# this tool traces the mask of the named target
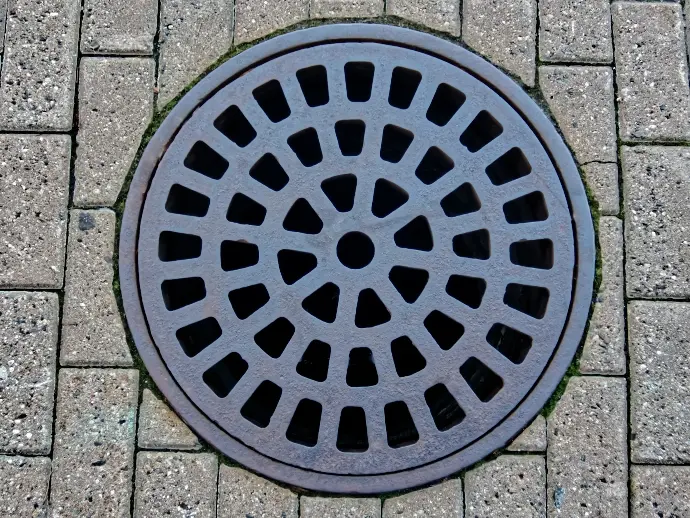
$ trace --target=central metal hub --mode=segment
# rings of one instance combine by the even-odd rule
[[[354,231],[346,234],[339,239],[337,246],[337,254],[338,258],[343,265],[352,269],[360,269],[370,264],[374,257],[375,249],[373,242],[365,233]]]

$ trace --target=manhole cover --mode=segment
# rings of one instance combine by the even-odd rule
[[[591,299],[594,258],[593,229],[584,190],[572,158],[552,125],[523,91],[487,62],[448,42],[415,31],[374,25],[335,25],[297,32],[265,42],[235,57],[203,80],[176,106],[151,141],[138,168],[129,193],[121,234],[120,271],[128,321],[146,366],[171,403],[199,434],[232,458],[264,474],[303,487],[340,492],[372,493],[422,484],[457,471],[505,444],[538,412],[563,375],[581,338]]]

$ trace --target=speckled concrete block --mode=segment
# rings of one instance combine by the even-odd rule
[[[690,332],[688,325],[690,321],[690,303],[634,301],[628,305],[628,327],[630,362],[631,459],[635,463],[677,464],[690,462],[690,414],[687,409],[690,396]]]
[[[329,18],[340,17],[344,18],[351,17],[375,17],[384,14],[384,0],[311,0],[310,14],[311,18]]]
[[[460,35],[460,4],[459,0],[388,0],[386,3],[386,14],[397,16],[421,24],[433,29],[449,33],[455,36]]]
[[[55,293],[0,292],[0,453],[49,454],[51,449],[57,340],[58,336],[59,300]]]
[[[619,103],[619,120],[620,136],[623,141],[690,140],[690,89],[688,85],[688,70],[681,9],[681,5],[665,2],[616,2],[612,6]]]
[[[536,0],[463,0],[463,17],[462,38],[471,47],[494,63],[515,75],[528,86],[534,86],[536,70],[536,35],[537,7]]]
[[[546,419],[541,415],[537,415],[533,422],[507,447],[507,451],[526,452],[541,452],[545,451],[547,446],[546,431]]]
[[[257,517],[265,517],[298,518],[299,504],[297,495],[265,479],[259,477],[241,468],[222,465],[220,467],[218,490],[218,518],[246,518],[247,515]]]
[[[198,439],[194,434],[166,404],[148,389],[144,389],[139,414],[138,446],[143,449],[167,449],[180,450],[197,449],[201,447]]]
[[[601,217],[599,223],[599,241],[602,259],[602,280],[590,323],[580,363],[580,372],[588,374],[603,374],[624,375],[626,371],[625,342],[625,314],[623,263],[623,238],[622,221],[614,217]]]
[[[546,101],[567,141],[573,150],[577,160],[581,165],[593,161],[608,162],[616,162],[616,135],[613,78],[612,70],[608,67],[554,66],[540,66],[539,84]]]
[[[6,22],[7,8],[7,0],[0,0],[0,34],[4,35],[0,40],[0,52],[2,52],[4,47],[4,38]]]
[[[546,508],[546,479],[545,462],[543,456],[519,455],[502,455],[496,459],[488,462],[466,473],[465,482],[466,513],[468,517],[495,518],[532,517],[544,517]]]
[[[174,516],[196,518],[216,518],[216,494],[218,471],[218,460],[215,454],[207,453],[149,452],[139,452],[137,456],[137,463],[134,502],[134,517],[149,518],[164,518]]]
[[[397,497],[389,498],[384,501],[382,514],[383,518],[463,518],[463,503],[462,482],[460,478],[456,478],[440,483],[428,488],[408,493]]]
[[[667,146],[622,147],[621,157],[623,173],[626,255],[626,272],[627,294],[633,298],[686,298],[690,296],[690,213],[687,208],[690,197],[690,148]]]
[[[300,497],[300,518],[381,518],[381,503],[379,499],[375,498],[342,498],[336,497],[332,498],[316,497]]]
[[[135,370],[117,369],[61,369],[59,375],[51,492],[51,504],[54,517],[73,516],[92,516],[129,517],[133,472],[139,372]]]
[[[84,9],[82,23],[81,52],[88,54],[151,54],[153,50],[153,42],[157,28],[158,0],[84,0]]]
[[[193,80],[231,48],[232,40],[233,16],[233,3],[226,0],[208,0],[201,2],[194,0],[162,0],[161,5],[160,51],[159,60],[157,105],[159,110],[176,96]]]
[[[143,134],[150,122],[153,114],[154,60],[145,58],[85,58],[81,60],[79,92],[79,114],[80,126],[77,135],[77,156],[75,166],[75,180],[74,203],[78,206],[111,206],[115,203],[140,143]]]
[[[69,131],[72,127],[79,29],[80,0],[13,0],[9,3],[5,37],[5,52],[3,57],[0,90],[0,129],[11,130],[40,131],[44,130]]]
[[[619,177],[618,165],[615,163],[608,163],[594,162],[582,166],[585,177],[586,183],[595,199],[598,203],[599,209],[602,215],[618,215],[620,212]]]
[[[548,472],[548,517],[597,516],[620,516],[621,509],[627,509],[628,487],[626,380],[621,377],[571,377],[565,392],[548,420],[547,468]]]
[[[70,157],[71,142],[68,136],[0,135],[0,191],[2,198],[0,205],[0,287],[19,288],[60,288],[63,282],[65,239],[67,225]]]
[[[235,0],[235,25],[234,44],[239,44],[261,38],[271,33],[307,19],[309,15],[309,0]]]
[[[539,5],[540,26],[539,45],[539,56],[542,61],[574,62],[587,63],[611,63],[613,59],[613,49],[611,33],[610,6],[610,0],[540,0]]]
[[[48,492],[51,469],[51,462],[49,458],[41,457],[0,456],[0,504],[0,515],[15,518],[35,518],[47,516],[48,506]]]
[[[632,466],[631,471],[631,518],[640,518],[656,517],[663,518],[678,518],[690,516],[690,467],[652,466]]]

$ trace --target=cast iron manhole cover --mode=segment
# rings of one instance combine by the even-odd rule
[[[570,154],[548,119],[520,88],[487,62],[449,42],[410,30],[373,25],[334,25],[296,32],[265,42],[235,57],[203,80],[176,106],[150,142],[136,172],[127,201],[121,236],[120,269],[127,319],[146,366],[173,406],[200,435],[232,458],[264,474],[302,487],[339,492],[372,493],[422,484],[457,471],[504,445],[537,413],[564,374],[581,338],[591,300],[594,260],[593,229],[584,189]]]

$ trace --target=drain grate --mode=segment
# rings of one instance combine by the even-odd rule
[[[121,236],[121,279],[128,320],[145,364],[174,407],[200,434],[229,456],[267,475],[301,486],[332,491],[369,493],[425,483],[463,468],[508,442],[542,406],[562,376],[578,345],[589,308],[593,270],[593,230],[584,191],[572,159],[559,136],[533,102],[509,79],[481,59],[449,43],[409,30],[371,25],[336,25],[293,33],[259,45],[228,62],[193,89],[170,114],[148,146],[130,189]]]

